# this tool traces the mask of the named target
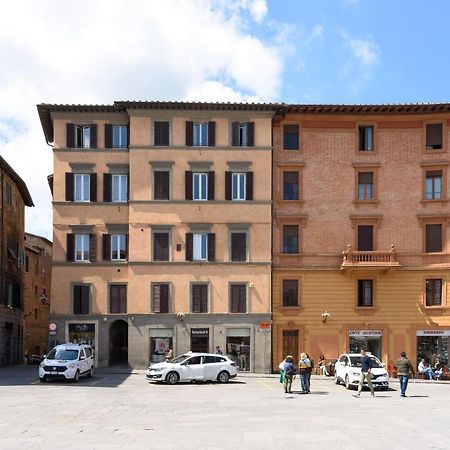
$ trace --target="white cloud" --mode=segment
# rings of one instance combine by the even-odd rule
[[[379,60],[380,51],[379,47],[376,43],[371,40],[357,39],[349,39],[348,43],[354,55],[362,65],[369,66],[375,65]]]
[[[284,58],[279,48],[271,44],[271,36],[264,41],[251,35],[248,19],[260,23],[268,13],[266,0],[241,0],[218,2],[211,0],[161,0],[149,2],[145,0],[130,0],[123,2],[107,0],[64,2],[57,0],[23,0],[3,4],[0,19],[0,59],[2,63],[0,74],[0,132],[1,154],[22,177],[27,184],[36,206],[27,210],[27,231],[51,237],[51,201],[46,177],[52,170],[52,151],[45,143],[35,105],[43,102],[66,103],[111,103],[115,100],[171,100],[270,101],[278,99]]]

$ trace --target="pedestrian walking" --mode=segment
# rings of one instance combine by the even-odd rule
[[[300,375],[301,389],[302,394],[308,394],[310,391],[310,386],[309,381],[312,369],[311,368],[311,362],[306,353],[301,353],[300,358],[298,365]]]
[[[223,351],[221,350],[220,346],[216,346],[216,351],[215,353],[219,355],[223,355]]]
[[[292,393],[292,382],[296,372],[295,366],[293,362],[293,358],[291,355],[287,355],[283,362],[279,365],[280,370],[284,376],[282,379],[285,393]],[[281,382],[281,377],[280,380]]]
[[[410,374],[414,377],[415,373],[413,366],[411,362],[407,357],[406,352],[401,352],[400,357],[393,363],[397,370],[397,374],[400,383],[401,397],[406,397],[406,392],[409,378]]]
[[[361,373],[359,382],[358,387],[358,392],[354,397],[360,397],[364,382],[366,380],[371,392],[372,397],[375,397],[374,390],[371,379],[372,361],[370,357],[368,356],[365,348],[361,348]]]

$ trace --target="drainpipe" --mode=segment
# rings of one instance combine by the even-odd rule
[[[4,239],[5,235],[4,230],[4,188],[3,177],[4,179],[3,173],[0,173],[1,197],[1,231],[2,235],[0,241],[0,298],[3,302],[4,286]]]

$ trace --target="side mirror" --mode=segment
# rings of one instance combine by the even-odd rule
[[[79,358],[80,362],[81,360],[85,360],[85,357],[84,356],[80,356]]]
[[[385,363],[381,363],[381,365],[384,369],[385,366]]]
[[[43,360],[47,358],[47,356],[45,353],[42,357],[42,361]]]

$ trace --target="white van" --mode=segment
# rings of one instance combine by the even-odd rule
[[[39,378],[42,383],[49,379],[59,379],[72,380],[78,383],[80,376],[92,377],[94,372],[94,352],[90,345],[71,343],[67,343],[58,345],[51,350],[49,354],[45,356],[39,367]]]

